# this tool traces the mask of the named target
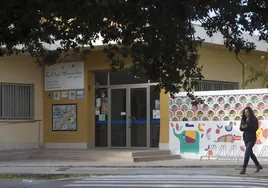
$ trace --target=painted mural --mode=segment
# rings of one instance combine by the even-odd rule
[[[257,93],[252,90],[246,90],[242,91],[232,91],[237,94],[222,94],[230,92],[222,91],[222,93],[218,92],[199,92],[202,94],[197,95],[205,100],[205,103],[196,107],[192,106],[190,99],[186,98],[184,94],[177,95],[174,99],[170,98],[170,138],[169,147],[172,152],[180,155],[185,158],[216,157],[243,157],[245,149],[242,137],[242,133],[239,129],[242,111],[245,107],[249,106],[253,108],[254,112],[258,118],[259,122],[259,128],[257,131],[257,141],[254,150],[257,156],[268,157],[268,89],[265,93],[262,89],[262,93]]]

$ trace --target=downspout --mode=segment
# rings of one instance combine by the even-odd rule
[[[245,64],[238,58],[238,54],[236,54],[236,59],[242,66],[242,89],[245,89],[245,84],[244,86],[245,80]]]

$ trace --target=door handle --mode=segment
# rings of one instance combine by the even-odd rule
[[[131,128],[131,126],[133,118],[131,116],[127,117],[129,118],[129,122],[128,127]]]

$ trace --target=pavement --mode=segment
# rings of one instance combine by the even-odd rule
[[[214,187],[221,188],[231,187],[234,188],[268,188],[268,183],[267,179],[260,179],[244,177],[233,177],[219,176],[197,175],[165,175],[135,175],[113,176],[103,176],[85,177],[69,179],[49,180],[32,180],[28,179],[20,180],[6,180],[0,179],[1,188],[45,188],[49,187],[58,188],[75,188],[79,187],[104,188],[112,187],[133,188],[163,188],[167,187],[178,188],[216,188]]]
[[[185,159],[162,161],[134,163],[126,162],[108,162],[86,161],[41,160],[12,160],[0,161],[0,182],[1,188],[45,188],[49,187],[58,188],[75,188],[79,187],[106,188],[110,187],[127,188],[133,188],[146,187],[150,188],[171,187],[191,188],[202,187],[210,188],[214,187],[221,188],[225,187],[240,188],[261,188],[268,187],[268,161],[262,160],[261,162],[264,168],[258,173],[254,173],[255,169],[251,161],[246,175],[238,175],[241,168],[242,161],[226,160],[187,160]]]
[[[258,188],[268,188],[268,180],[257,179],[259,180],[248,178],[227,177],[215,176],[207,176],[201,175],[197,176],[183,175],[161,175],[153,176],[151,175],[147,176],[143,176],[137,175],[135,176],[118,176],[98,177],[94,177],[79,179],[66,184],[61,187],[119,187],[132,187],[130,188],[138,187],[142,187],[161,188],[165,187],[182,188],[182,187],[187,188],[216,188],[214,187],[221,188],[231,187],[234,188],[247,188],[251,187]]]
[[[113,168],[139,168],[143,167],[158,168],[166,168],[170,167],[175,168],[187,167],[206,168],[213,168],[226,167],[231,168],[239,167],[243,164],[243,160],[238,160],[240,161],[228,159],[210,160],[205,159],[201,160],[189,159],[167,160],[162,161],[142,162],[108,162],[77,160],[43,160],[29,159],[27,160],[10,160],[0,161],[0,167],[95,167],[102,168],[106,167]],[[263,167],[268,168],[268,159],[266,158],[265,160],[259,159]],[[248,166],[254,166],[251,160]]]
[[[16,160],[0,161],[0,178],[22,177],[41,178],[49,179],[54,178],[99,175],[122,175],[126,174],[130,175],[137,174],[164,174],[168,169],[171,174],[177,174],[181,172],[185,173],[188,172],[196,175],[205,173],[209,175],[238,175],[241,168],[242,161],[226,160],[188,160],[184,159],[163,161],[145,162],[136,162],[138,163],[130,162],[108,162],[86,161],[74,161],[52,160],[37,160],[34,159],[30,160]],[[260,162],[264,168],[261,173],[250,174],[253,176],[268,177],[268,160]],[[251,160],[250,160],[248,171],[254,172],[255,168]]]

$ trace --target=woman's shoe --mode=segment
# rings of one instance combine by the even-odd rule
[[[240,173],[242,175],[244,175],[246,172],[246,168],[243,168]]]
[[[264,168],[260,165],[258,165],[256,171],[255,170],[256,173],[263,169]]]

